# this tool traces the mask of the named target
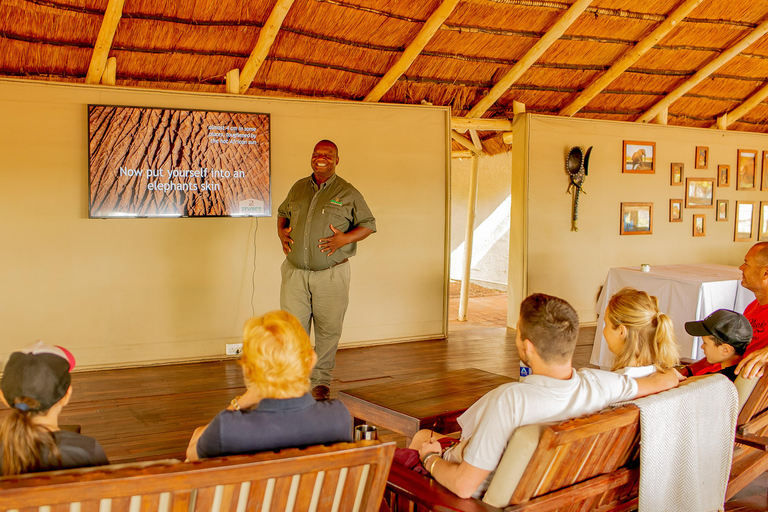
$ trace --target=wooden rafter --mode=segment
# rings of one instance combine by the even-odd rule
[[[458,4],[459,0],[444,0],[442,4],[436,9],[424,24],[414,40],[410,43],[401,56],[394,65],[390,68],[376,85],[366,96],[363,101],[370,102],[377,102],[394,84],[397,80],[410,66],[415,60],[443,23]]]
[[[483,152],[483,148],[482,143],[476,130],[471,130],[469,131],[470,137],[475,147],[475,151],[478,153],[482,153]]]
[[[568,105],[558,113],[564,116],[572,116],[585,106],[620,75],[647,52],[673,29],[696,7],[704,0],[686,0],[648,35],[626,52],[602,75],[591,84]]]
[[[240,81],[240,94],[244,94],[250,86],[258,71],[262,65],[271,47],[294,0],[278,0],[264,25],[260,30],[257,42],[248,59],[240,72],[239,83]]]
[[[458,117],[451,117],[451,124],[452,128],[458,131],[469,130],[492,131],[508,131],[512,130],[512,121],[505,119],[493,119],[485,118],[477,119]]]
[[[660,113],[664,108],[668,108],[671,104],[693,88],[760,38],[768,32],[768,20],[765,20],[756,28],[736,43],[721,53],[714,59],[708,63],[682,84],[668,94],[661,100],[641,115],[636,121],[645,123],[650,121]]]
[[[86,77],[86,84],[99,84],[107,64],[107,62],[117,26],[122,16],[122,11],[125,0],[109,0],[96,41]]]
[[[768,97],[768,85],[765,85],[746,100],[735,108],[719,117],[717,121],[712,127],[716,127],[719,129],[726,129],[728,126],[742,117],[747,113],[753,109]]]
[[[535,63],[538,59],[576,20],[590,4],[592,0],[577,0],[571,6],[544,35],[512,68],[500,81],[496,83],[486,96],[477,103],[465,117],[480,118],[520,77],[527,70]]]
[[[485,153],[482,151],[478,151],[474,144],[471,140],[464,136],[458,133],[452,129],[451,134],[452,139],[459,143],[474,154],[481,155]]]

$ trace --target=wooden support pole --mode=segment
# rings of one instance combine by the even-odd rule
[[[394,84],[397,80],[410,66],[415,60],[443,23],[458,4],[459,0],[444,0],[442,4],[433,12],[424,24],[414,40],[410,43],[401,56],[389,70],[385,74],[371,91],[366,96],[363,101],[368,102],[377,102]]]
[[[475,149],[478,154],[483,152],[483,147],[476,130],[470,130],[469,133]]]
[[[486,118],[478,119],[459,117],[451,117],[451,126],[454,130],[461,131],[469,130],[492,131],[507,131],[512,130],[512,121],[505,119],[488,119]]]
[[[525,104],[520,102],[516,101],[513,100],[513,114],[516,115],[520,114],[524,114],[526,110],[525,108]]]
[[[726,113],[717,118],[716,125],[717,129],[722,130],[726,130],[728,126],[728,119],[729,115],[730,114]]]
[[[657,123],[660,125],[667,125],[668,121],[668,108],[664,108],[658,113],[657,118]]]
[[[768,97],[768,85],[765,85],[746,100],[731,111],[718,118],[717,125],[716,125],[718,129],[727,129],[728,126],[742,117],[757,106]],[[721,117],[723,125],[721,128]]]
[[[239,94],[240,88],[240,70],[236,68],[237,69],[230,70],[226,75],[226,93],[233,94]]]
[[[101,78],[101,83],[104,85],[115,85],[116,81],[116,57],[109,57],[107,60],[104,72]]]
[[[602,75],[591,84],[568,105],[560,111],[558,115],[572,116],[585,106],[627,69],[638,60],[671,31],[695,8],[704,0],[687,0],[676,9],[648,35],[626,52]]]
[[[271,47],[294,0],[278,0],[271,12],[267,20],[260,30],[258,39],[256,44],[248,59],[240,72],[240,94],[244,94],[250,86],[263,63]]]
[[[474,143],[469,139],[458,133],[452,129],[451,134],[452,139],[459,143],[467,149],[474,153],[477,153],[477,149],[475,147]],[[482,152],[479,154],[483,154]]]
[[[480,118],[520,77],[525,71],[529,69],[550,46],[561,37],[564,32],[568,29],[590,4],[592,0],[576,0],[571,6],[544,35],[492,88],[487,95],[474,106],[466,117]]]
[[[466,150],[464,151],[452,151],[451,154],[451,158],[470,158],[473,154],[473,152]]]
[[[466,233],[465,232],[464,264],[461,284],[460,299],[458,315],[458,320],[463,322],[467,320],[468,298],[468,292],[469,288],[474,228],[476,213],[478,186],[479,157],[476,153],[471,158],[471,166],[469,190]]]
[[[117,26],[122,16],[122,10],[125,0],[109,0],[96,41],[86,77],[86,84],[99,84],[105,69]]]
[[[509,131],[511,132],[504,132],[502,135],[502,139],[505,144],[507,144],[511,145],[513,142],[513,132]]]
[[[736,43],[722,52],[715,58],[705,65],[690,78],[671,92],[665,95],[665,97],[641,115],[635,122],[647,123],[657,116],[662,109],[668,107],[674,102],[708,77],[714,72],[735,57],[745,49],[759,39],[768,32],[768,20],[764,20],[759,26]]]

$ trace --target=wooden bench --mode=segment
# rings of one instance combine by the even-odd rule
[[[66,470],[0,478],[0,510],[38,511],[38,507],[50,507],[49,512],[201,512],[288,511],[378,511],[395,447],[394,443],[380,444],[377,440],[284,450],[280,452],[218,458],[186,463],[145,463]]]

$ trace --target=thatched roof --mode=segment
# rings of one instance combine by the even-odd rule
[[[239,83],[245,94],[310,97],[354,101],[363,101],[400,59],[412,55],[392,77],[392,85],[380,85],[381,97],[367,99],[394,103],[450,105],[453,116],[467,116],[474,107],[473,117],[512,119],[513,101],[523,103],[527,112],[628,121],[664,119],[671,125],[711,127],[726,113],[732,112],[720,125],[732,130],[768,132],[768,88],[760,94],[768,79],[768,22],[768,1],[728,0],[564,0],[183,0],[1,0],[0,5],[0,76],[52,81],[110,83],[110,72],[116,85],[194,91],[225,92],[228,71],[244,68],[254,48],[261,48],[264,60],[256,58],[252,83],[242,74]],[[579,110],[566,111],[579,94],[615,66],[615,78],[599,88]],[[498,132],[481,131],[485,151],[495,154],[508,149]],[[654,40],[646,39],[676,13],[681,19]],[[492,88],[512,70],[518,73],[497,93]],[[106,66],[107,57],[115,57],[115,71]],[[753,103],[733,112],[755,94]],[[490,94],[488,107],[477,104]]]

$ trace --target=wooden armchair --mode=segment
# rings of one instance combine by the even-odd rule
[[[209,459],[195,462],[170,464],[166,462],[108,466],[23,475],[0,479],[0,510],[36,510],[40,507],[49,507],[51,512],[73,511],[88,512],[108,511],[115,512],[242,512],[247,510],[286,511],[379,511],[387,475],[394,452],[394,443],[381,444],[376,441],[359,442],[285,450],[280,452]]]
[[[726,501],[732,497],[768,469],[768,423],[768,371],[763,377],[749,381],[738,376],[735,383],[739,392],[741,406],[737,423],[736,443],[728,486],[726,493]]]

